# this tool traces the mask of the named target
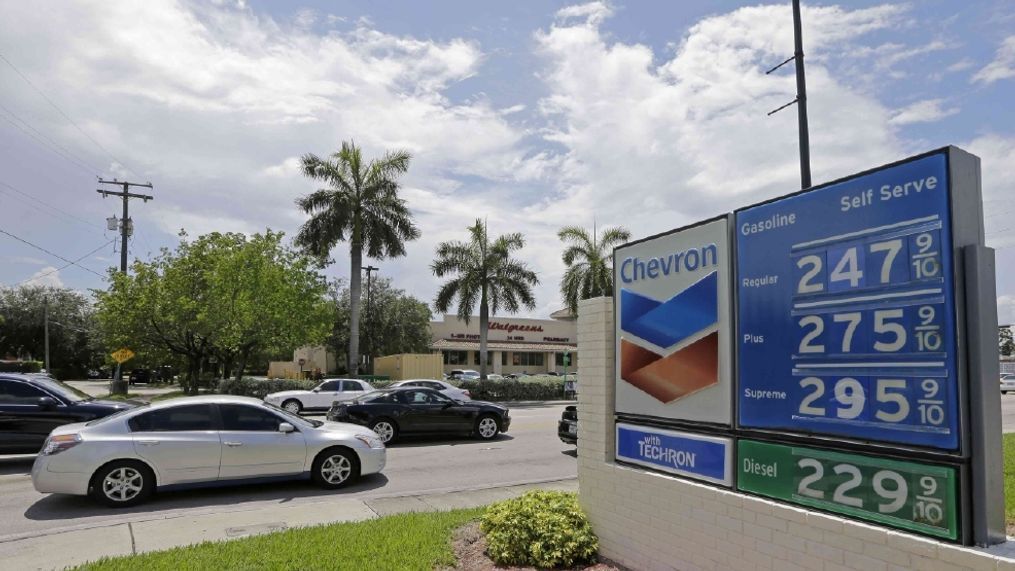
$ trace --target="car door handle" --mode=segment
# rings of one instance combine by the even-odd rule
[[[227,441],[223,443],[226,444],[224,445],[231,447],[238,447],[243,445],[243,443],[241,442],[233,442]]]
[[[145,446],[151,446],[158,445],[160,441],[156,440],[139,440],[138,443]]]

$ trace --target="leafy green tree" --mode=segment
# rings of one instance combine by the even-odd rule
[[[262,352],[322,342],[327,334],[329,323],[329,305],[325,297],[327,284],[319,273],[316,260],[282,245],[282,234],[269,231],[249,237],[232,233],[212,233],[188,242],[185,235],[175,251],[164,250],[149,262],[135,261],[130,274],[111,273],[111,288],[97,293],[98,316],[109,346],[128,346],[137,351],[172,354],[185,363],[184,390],[195,395],[202,366],[213,356],[240,377],[249,358]]]
[[[86,296],[70,289],[35,285],[26,285],[12,288],[0,288],[0,357],[8,356],[44,360],[46,305],[49,314],[50,356],[51,368],[60,377],[82,376],[89,368],[98,366],[103,360],[102,352],[96,344],[97,333],[92,304]]]
[[[600,237],[595,226],[590,234],[585,228],[574,226],[567,226],[558,231],[558,236],[566,246],[561,258],[567,268],[560,282],[561,295],[567,307],[572,314],[577,314],[578,303],[582,300],[602,296],[612,296],[613,289],[612,248],[630,240],[630,232],[622,227],[607,228]]]
[[[337,243],[349,240],[351,297],[347,362],[349,373],[354,374],[358,371],[360,334],[359,329],[362,282],[361,275],[364,247],[368,256],[377,260],[405,255],[405,242],[417,239],[420,234],[404,201],[398,195],[399,185],[396,179],[407,171],[411,156],[407,151],[389,152],[381,158],[364,163],[360,148],[344,141],[340,150],[326,160],[310,153],[301,158],[304,176],[326,183],[328,187],[299,198],[296,203],[310,218],[300,229],[296,239],[297,244],[316,257],[326,260]]]
[[[370,303],[363,313],[361,339],[364,353],[375,357],[404,353],[429,353],[430,337],[429,325],[432,315],[428,304],[394,287],[390,278],[375,278],[371,286]],[[335,347],[336,355],[342,356],[348,346],[350,303],[350,289],[340,281],[336,281],[331,290],[337,317],[330,344]]]
[[[1001,326],[999,329],[999,353],[1003,356],[1011,356],[1015,351],[1015,341],[1013,341],[1013,337],[1012,328],[1009,326]]]
[[[488,238],[486,225],[478,218],[474,225],[468,228],[470,238],[469,242],[455,241],[442,242],[437,248],[435,260],[430,267],[436,277],[454,276],[440,287],[434,305],[437,312],[446,313],[457,298],[457,316],[468,324],[475,304],[479,302],[480,332],[480,370],[481,378],[485,379],[487,372],[487,341],[490,314],[495,314],[502,308],[514,314],[523,306],[529,309],[536,308],[532,288],[539,283],[537,275],[524,263],[511,258],[511,253],[524,247],[524,239],[520,232],[499,236],[491,243]]]

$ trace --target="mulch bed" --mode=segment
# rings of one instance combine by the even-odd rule
[[[486,554],[487,543],[478,522],[471,522],[456,530],[453,539],[453,549],[457,559],[457,566],[444,571],[539,571],[533,567],[499,567]],[[626,569],[615,564],[598,563],[588,566],[581,566],[566,568],[559,571],[627,571]]]

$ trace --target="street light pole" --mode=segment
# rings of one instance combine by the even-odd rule
[[[49,335],[49,298],[48,294],[44,298],[44,359],[46,372],[51,375],[50,362]]]
[[[794,100],[768,113],[769,117],[793,104],[797,104],[798,116],[799,156],[800,166],[801,189],[811,188],[811,178],[806,86],[804,63],[804,54],[802,45],[802,26],[800,0],[792,0],[792,7],[794,23],[794,55],[766,72],[766,75],[774,72],[791,61],[795,61],[797,94]]]
[[[369,265],[361,268],[367,272],[367,321],[370,325],[367,329],[367,335],[368,345],[367,357],[370,361],[370,373],[373,374],[372,357],[372,353],[374,349],[373,344],[374,322],[372,308],[372,273],[379,270],[379,268],[371,265]]]

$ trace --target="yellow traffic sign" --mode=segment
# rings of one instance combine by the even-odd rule
[[[127,348],[122,348],[112,353],[111,352],[111,356],[119,365],[129,360],[135,356],[134,352]]]

